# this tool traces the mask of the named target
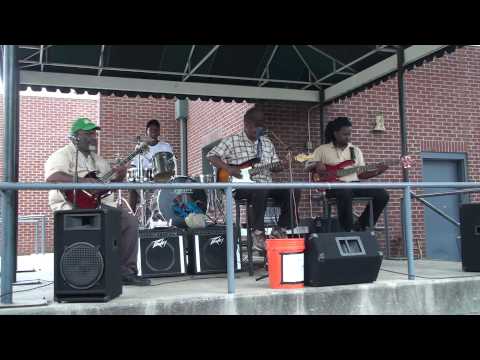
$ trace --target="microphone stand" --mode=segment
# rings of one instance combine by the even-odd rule
[[[292,150],[291,146],[288,145],[273,132],[274,131],[269,130],[268,133],[272,135],[280,144],[284,146],[287,151],[288,157],[290,182],[293,182],[292,163]],[[296,206],[294,206],[294,201],[295,203],[293,189],[289,189],[290,212],[290,223],[291,233],[293,237],[294,235],[294,226],[296,215]],[[294,213],[295,210],[295,215]],[[298,223],[298,218],[297,221]]]
[[[78,138],[74,137],[70,139],[74,145],[76,150],[75,157],[75,170],[73,180],[74,183],[78,183],[78,156],[79,152],[78,145]],[[73,189],[73,209],[76,210],[77,208],[77,189]]]

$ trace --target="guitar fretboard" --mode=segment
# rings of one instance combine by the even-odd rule
[[[400,160],[391,160],[389,161],[382,162],[380,163],[367,165],[351,167],[352,168],[341,169],[336,171],[336,175],[337,177],[341,177],[356,173],[361,173],[376,170],[377,166],[382,165],[392,165],[398,162]]]
[[[266,164],[257,166],[251,169],[250,172],[251,174],[255,174],[260,171],[266,170],[270,170],[280,166],[281,164],[281,162],[274,162],[272,163]]]
[[[122,166],[133,159],[133,158],[141,152],[143,151],[144,147],[142,146],[129,155],[124,159],[120,161],[118,165],[121,166]],[[115,173],[113,169],[112,169],[99,179],[102,182],[107,182],[111,180]]]

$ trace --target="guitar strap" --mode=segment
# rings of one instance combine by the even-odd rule
[[[351,159],[353,161],[355,161],[355,154],[354,147],[352,146],[349,147],[350,151]]]
[[[258,138],[257,147],[257,159],[261,160],[262,150],[262,144],[261,137]]]

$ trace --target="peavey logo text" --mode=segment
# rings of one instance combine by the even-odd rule
[[[217,236],[217,237],[210,238],[210,246],[214,245],[215,244],[219,245],[223,244],[224,240],[225,239],[221,236]]]
[[[153,242],[152,249],[157,247],[164,248],[167,244],[167,240],[165,239],[158,239]]]

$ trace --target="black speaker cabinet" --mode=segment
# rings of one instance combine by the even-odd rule
[[[163,229],[152,229],[140,230],[141,271],[142,277],[155,277],[174,276],[186,274],[187,261],[186,252],[187,239],[185,230],[174,227]]]
[[[480,272],[480,204],[463,204],[460,208],[460,222],[461,244],[462,267],[464,271],[475,272]]]
[[[336,233],[316,233],[310,234],[305,237],[305,285],[312,286],[325,286],[365,283],[374,282],[377,278],[383,256],[379,250],[377,242],[374,236],[369,232],[338,232]]]
[[[54,213],[54,300],[60,302],[106,302],[122,294],[122,286],[119,255],[120,227],[120,210],[111,208],[93,210],[89,209],[83,209],[67,211],[58,211]]]
[[[226,273],[227,269],[226,244],[226,225],[212,225],[203,229],[189,229],[189,251],[188,249],[189,263],[188,270],[190,274]],[[234,252],[235,250],[234,266],[236,271],[241,271],[241,265],[239,249],[234,238]]]

